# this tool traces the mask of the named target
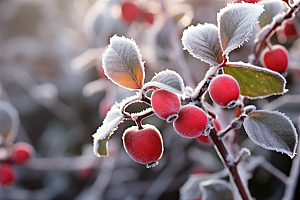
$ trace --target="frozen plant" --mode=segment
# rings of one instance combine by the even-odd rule
[[[221,179],[224,174],[211,179],[205,178],[198,182],[197,191],[192,194],[189,181],[181,190],[181,199],[196,199],[199,195],[202,200],[221,199],[239,199],[248,200],[253,199],[237,166],[252,153],[242,146],[237,152],[227,146],[237,145],[231,142],[227,144],[224,139],[231,130],[238,129],[243,125],[248,136],[254,143],[266,149],[286,154],[292,158],[295,156],[298,143],[298,135],[294,126],[290,119],[282,113],[276,111],[258,110],[252,105],[246,106],[245,99],[260,99],[275,95],[282,95],[287,92],[286,85],[286,80],[283,75],[270,69],[255,66],[257,59],[273,33],[286,19],[293,18],[295,13],[299,8],[300,2],[295,0],[294,4],[289,4],[288,10],[275,16],[272,22],[264,27],[258,32],[254,52],[249,58],[249,63],[239,62],[230,62],[229,53],[247,42],[258,22],[258,18],[264,11],[264,7],[259,4],[242,3],[229,4],[217,14],[218,26],[210,24],[191,26],[183,32],[182,43],[185,50],[195,57],[211,65],[204,79],[193,89],[184,86],[184,82],[180,75],[174,71],[166,70],[155,75],[150,82],[144,83],[145,74],[144,63],[138,47],[134,41],[123,37],[113,36],[110,40],[110,44],[103,56],[103,68],[106,76],[114,83],[127,89],[138,91],[135,95],[115,104],[108,113],[102,125],[93,136],[94,140],[94,154],[99,157],[108,155],[107,147],[108,141],[120,123],[126,120],[134,120],[137,126],[129,129],[130,137],[125,138],[124,146],[130,156],[136,161],[151,167],[155,167],[163,152],[163,144],[161,143],[159,131],[153,128],[149,131],[151,125],[143,125],[141,121],[148,116],[156,114],[167,122],[173,123],[174,129],[179,135],[188,138],[197,138],[201,136],[209,136],[214,144],[220,158],[228,170],[231,184]],[[219,130],[213,122],[217,117],[213,107],[208,104],[204,97],[208,90],[213,101],[218,105],[228,109],[236,106],[239,111],[237,115],[226,128]],[[132,114],[125,111],[127,106],[137,101],[161,108],[166,107],[166,113],[153,107],[142,112]],[[181,102],[179,108],[175,101],[177,97],[173,95],[177,95]],[[156,140],[147,135],[148,132],[157,136]],[[288,185],[288,181],[278,175],[276,176]],[[135,142],[129,138],[140,141],[135,145],[128,145]],[[142,137],[149,141],[141,145]],[[150,98],[148,91],[154,90]],[[162,94],[156,99],[156,94]],[[163,101],[169,97],[170,101]],[[233,88],[233,92],[227,92]]]

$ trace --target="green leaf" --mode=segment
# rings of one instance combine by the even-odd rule
[[[270,150],[274,150],[278,152],[284,153],[288,155],[292,158],[294,157],[298,141],[298,135],[295,128],[290,119],[283,114],[279,112],[275,111],[257,110],[250,113],[245,119],[243,124],[246,132],[250,139],[256,144],[266,149]]]
[[[286,81],[284,77],[278,73],[264,68],[260,68],[252,65],[248,63],[236,62],[228,62],[226,67],[223,67],[223,72],[234,77],[237,81],[239,83],[241,94],[246,97],[252,99],[262,98],[274,95],[284,94],[287,90],[285,89]]]
[[[180,75],[174,71],[168,70],[164,70],[155,75],[150,82],[146,83],[143,87],[143,89],[148,88],[157,88],[166,90],[170,92],[176,93],[183,94],[184,90],[184,84],[182,79]]]
[[[212,180],[205,181],[200,183],[200,189],[202,193],[201,198],[203,200],[233,200],[234,198],[232,190],[231,185],[225,181],[220,179],[210,179]]]
[[[260,15],[258,19],[259,23],[259,25],[261,28],[272,22],[274,16],[275,16],[283,11],[283,9],[284,3],[280,1],[262,1],[264,2],[259,2],[259,4],[264,6],[265,11]]]
[[[106,138],[99,140],[98,140],[97,155],[103,156],[107,156],[108,154],[108,140],[110,136],[109,134]]]

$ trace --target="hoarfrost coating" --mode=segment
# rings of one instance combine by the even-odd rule
[[[264,10],[263,6],[258,4],[253,4],[247,3],[241,2],[243,3],[227,4],[226,8],[221,9],[217,16],[219,31],[219,37],[223,51],[223,55],[227,55],[231,51],[241,46],[244,42],[249,40],[249,38],[252,34],[252,32],[256,25],[258,18]]]

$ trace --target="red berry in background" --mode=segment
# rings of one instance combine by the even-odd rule
[[[34,151],[32,146],[30,144],[23,142],[19,142],[13,145],[13,153],[11,158],[12,162],[16,163],[17,164],[25,164],[31,157]]]
[[[154,14],[149,12],[143,12],[143,20],[149,23],[149,24],[153,24],[154,20]]]
[[[209,136],[201,135],[199,137],[195,138],[200,144],[212,144],[212,141]],[[219,122],[217,120],[213,120],[213,123],[216,128],[217,131],[220,131],[221,129]]]
[[[240,94],[240,90],[238,82],[232,76],[225,74],[223,74],[216,77],[210,82],[209,89],[208,88],[209,92],[211,98],[217,105],[230,108],[234,107],[235,103],[238,99]]]
[[[125,130],[124,134],[123,135],[123,144],[126,151],[131,158],[137,162],[142,164],[146,164],[148,168],[149,167],[152,167],[156,165],[158,160],[160,159],[163,153],[163,143],[162,138],[160,133],[156,127],[152,125],[143,125],[143,129],[138,129],[138,127],[136,126],[131,127]]]
[[[122,9],[122,19],[126,22],[131,22],[137,19],[139,15],[140,10],[139,10],[138,6],[133,3],[129,2],[125,2],[121,5]]]
[[[277,37],[280,43],[284,43],[288,42],[291,43],[299,37],[299,33],[298,32],[299,26],[297,21],[295,20],[288,20],[283,24],[281,29],[280,29],[275,33],[277,33]]]
[[[175,94],[171,92],[164,90],[160,89],[162,90],[156,90],[152,95],[151,99],[151,103],[154,113],[159,117],[163,119],[167,120],[167,122],[171,122],[177,119],[177,115],[180,109],[180,105],[181,105],[179,97]]]
[[[184,105],[180,110],[178,114],[178,118],[173,124],[175,131],[180,135],[187,138],[194,138],[198,137],[203,134],[208,124],[208,119],[206,114],[201,108],[191,105]]]
[[[11,184],[15,181],[16,177],[15,171],[14,170],[10,164],[5,164],[7,163],[0,165],[0,183],[3,187],[4,186]]]
[[[283,46],[279,45],[276,45],[272,46],[272,49],[267,48],[263,50],[261,55],[260,60],[263,66],[269,69],[277,72],[282,73],[286,71],[288,66],[288,52]]]

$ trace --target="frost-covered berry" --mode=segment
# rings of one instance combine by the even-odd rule
[[[151,99],[151,103],[153,110],[157,116],[163,119],[167,120],[167,122],[172,122],[176,120],[178,116],[179,115],[177,115],[180,109],[180,101],[179,97],[175,94],[171,92],[164,90],[160,89],[162,90],[158,90],[153,93]]]
[[[240,94],[240,90],[238,82],[232,76],[225,74],[223,74],[216,77],[210,82],[209,89],[209,93],[211,98],[217,105],[230,108],[234,107],[236,102],[238,99]]]
[[[212,142],[212,141],[209,136],[201,135],[199,137],[195,138],[200,144],[211,144]],[[221,129],[219,122],[217,120],[213,120],[213,123],[217,131],[220,131]]]
[[[279,45],[273,45],[271,49],[267,48],[263,50],[261,55],[260,60],[263,66],[271,70],[281,73],[285,72],[288,66],[288,52],[283,46]]]
[[[208,119],[206,114],[201,108],[191,105],[184,105],[180,110],[178,114],[178,118],[173,124],[175,131],[180,135],[187,138],[195,138],[203,134],[208,124]]]
[[[131,22],[135,20],[139,15],[140,10],[136,4],[129,2],[125,2],[121,5],[122,15],[122,19],[127,22]]]
[[[13,183],[15,181],[16,177],[15,171],[14,170],[10,164],[4,163],[0,165],[0,183],[2,186],[6,186]]]
[[[12,162],[16,163],[17,164],[24,164],[29,160],[32,155],[34,151],[32,146],[30,144],[23,142],[19,142],[13,145],[13,153],[11,158]]]
[[[131,127],[125,130],[124,134],[123,135],[123,144],[126,151],[131,158],[137,162],[142,164],[146,164],[148,168],[149,167],[152,167],[156,165],[158,160],[160,159],[163,153],[163,143],[161,135],[159,131],[155,126],[151,125],[143,125],[143,129],[138,129],[138,127],[136,126]]]

